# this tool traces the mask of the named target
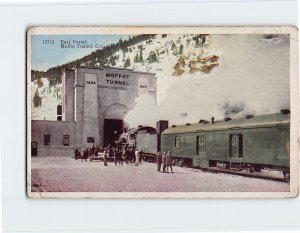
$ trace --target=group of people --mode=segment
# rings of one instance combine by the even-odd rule
[[[106,146],[108,147],[94,146],[86,149],[82,152],[76,147],[75,154],[75,159],[81,159],[81,162],[86,161],[86,163],[88,159],[92,160],[101,157],[104,163],[104,167],[108,165],[107,160],[113,160],[115,165],[123,165],[123,163],[129,163],[133,164],[137,166],[141,164],[144,156],[143,151],[137,148],[126,146],[119,147],[115,146]],[[170,172],[173,173],[173,167],[172,169],[173,162],[173,158],[170,151],[166,153],[165,151],[162,155],[159,151],[156,156],[157,171],[160,172],[162,166],[162,173],[168,173],[170,169]]]
[[[94,159],[102,156],[103,162],[104,160],[104,165],[107,166],[107,160],[109,159],[113,160],[115,165],[123,165],[123,163],[127,163],[125,164],[131,163],[135,164],[137,166],[142,163],[143,155],[143,151],[137,148],[126,146],[119,147],[115,146],[106,146],[108,147],[95,146],[93,145],[92,147],[85,149],[81,154],[80,149],[76,148],[75,153],[75,159],[81,159],[82,162],[85,161],[87,162],[88,159],[92,160]]]
[[[170,172],[173,173],[173,169],[172,166],[173,162],[173,158],[170,151],[166,152],[168,153],[164,152],[161,156],[161,154],[162,153],[158,152],[156,158],[157,167],[157,171],[160,172],[161,170],[161,164],[162,166],[162,171],[163,173],[167,172],[168,173],[170,168]]]

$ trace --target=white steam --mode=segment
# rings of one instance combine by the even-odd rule
[[[219,66],[215,68],[208,74],[193,74],[176,77],[172,76],[167,76],[157,73],[158,80],[157,86],[158,96],[163,96],[163,99],[158,99],[157,104],[154,98],[148,95],[139,96],[136,100],[136,107],[127,114],[125,121],[132,127],[139,125],[144,125],[155,126],[157,120],[169,120],[170,124],[196,123],[201,119],[210,120],[212,116],[217,120],[228,116],[235,118],[250,114],[258,115],[279,112],[281,108],[290,108],[289,67],[289,38],[284,35],[277,36],[251,35],[211,35],[211,46],[220,52]]]

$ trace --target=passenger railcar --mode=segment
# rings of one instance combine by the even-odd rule
[[[290,153],[289,149],[290,137],[290,117],[289,110],[282,110],[281,113],[257,116],[248,115],[242,119],[234,119],[226,118],[222,121],[214,121],[213,117],[211,122],[203,120],[196,124],[189,124],[178,126],[174,126],[165,130],[161,136],[161,151],[171,151],[176,161],[179,165],[207,168],[211,166],[220,166],[229,169],[249,169],[250,172],[259,171],[264,168],[276,169],[282,171],[285,177],[289,177],[289,157]]]

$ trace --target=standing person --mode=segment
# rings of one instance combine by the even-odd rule
[[[78,148],[76,148],[75,153],[75,160],[77,160],[79,156],[78,155],[79,153]]]
[[[139,151],[140,156],[139,157],[139,164],[141,165],[144,154],[141,148]]]
[[[173,160],[173,159],[170,151],[169,150],[166,156],[167,167],[167,171],[168,173],[168,168],[170,168],[172,174],[173,172],[172,168]]]
[[[133,148],[130,148],[130,157],[131,163],[135,163],[135,152]]]
[[[127,164],[128,163],[127,160],[127,150],[125,146],[124,146],[122,150],[122,157],[123,161]]]
[[[81,160],[82,163],[84,159],[87,163],[88,151],[88,149],[87,149],[85,150],[84,150],[82,158],[82,162]]]
[[[87,161],[87,160],[91,155],[91,148],[88,148],[87,151],[85,159],[86,163]]]
[[[164,174],[166,171],[166,152],[164,152],[162,156],[163,172]]]
[[[156,159],[157,167],[157,171],[160,172],[162,161],[162,155],[160,154],[160,150],[157,154]]]
[[[117,148],[117,152],[118,156],[117,156],[119,163],[119,165],[123,165],[122,151],[122,149],[121,148]]]
[[[136,149],[135,152],[135,166],[138,166],[139,165],[139,161],[140,157],[139,149]]]
[[[105,149],[104,152],[103,158],[104,166],[107,166],[107,159],[108,153],[108,149]]]
[[[90,150],[90,157],[94,158],[95,156],[95,149],[94,144]]]
[[[114,147],[112,151],[113,151],[114,162],[117,167],[118,158],[117,155],[118,157],[117,153],[117,149],[115,148]]]
[[[90,153],[90,149],[87,149],[85,158],[85,162],[87,162],[88,157],[89,159]]]
[[[85,155],[86,151],[84,149],[83,151],[81,161],[82,162],[83,162]]]
[[[82,154],[79,148],[78,150],[78,159],[82,159]]]

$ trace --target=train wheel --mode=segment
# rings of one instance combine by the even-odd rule
[[[185,165],[183,160],[179,160],[179,165],[180,167],[184,167],[184,165]]]
[[[175,166],[179,166],[179,160],[177,159],[174,160]]]
[[[226,169],[230,169],[230,163],[226,163],[225,167]]]
[[[289,181],[290,177],[290,173],[288,172],[283,171],[284,180]]]
[[[254,170],[257,172],[261,172],[261,167],[259,166],[254,166]]]
[[[238,166],[238,170],[240,170],[241,172],[242,168],[242,164],[239,164]]]
[[[256,172],[255,171],[255,169],[252,165],[249,169],[250,173]]]

